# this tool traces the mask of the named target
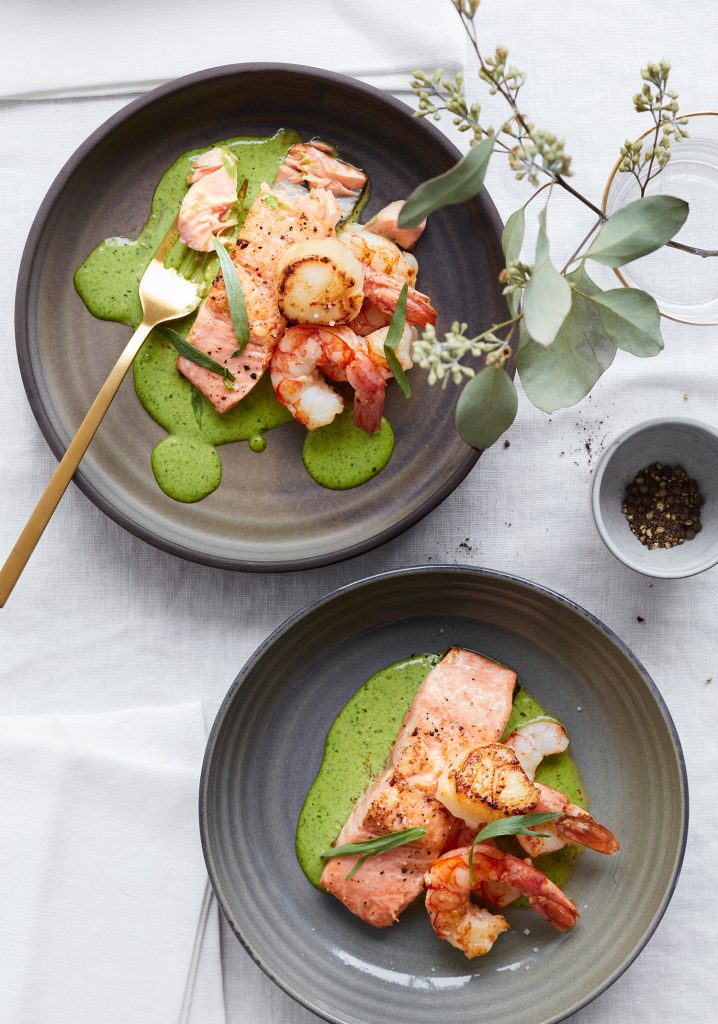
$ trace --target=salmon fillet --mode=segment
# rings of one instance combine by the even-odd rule
[[[515,672],[471,651],[453,647],[436,667],[431,670],[417,692],[406,715],[385,768],[360,797],[336,841],[336,845],[362,841],[416,826],[423,826],[427,831],[421,840],[369,858],[353,878],[345,879],[358,857],[329,858],[319,881],[323,889],[337,897],[351,912],[375,927],[385,927],[397,920],[400,913],[422,892],[425,874],[443,850],[455,820],[435,796],[438,779],[447,765],[466,747],[494,742],[500,738],[510,715],[517,679]]]
[[[244,296],[249,326],[249,341],[241,353],[234,357],[238,344],[231,320],[222,273],[218,274],[188,336],[188,341],[231,371],[235,377],[233,389],[229,390],[220,376],[182,357],[177,358],[177,369],[197,387],[221,413],[233,408],[253,388],[268,366],[273,349],[284,331],[285,324],[277,305],[274,283],[274,264],[291,244],[311,238],[325,238],[334,234],[334,223],[321,217],[321,203],[315,203],[317,215],[309,202],[302,209],[279,200],[267,184],[263,184],[249,212],[230,255],[236,267]]]

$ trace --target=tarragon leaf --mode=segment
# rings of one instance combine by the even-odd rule
[[[201,350],[194,346],[173,329],[164,324],[155,328],[156,332],[172,344],[178,353],[189,361],[209,371],[220,375],[225,381],[234,382],[236,378],[227,367],[217,362]]]
[[[406,323],[406,313],[408,290],[408,283],[405,282],[400,293],[384,343],[384,352],[388,365],[402,392],[406,398],[411,398],[412,392],[409,382],[396,354],[396,349],[402,336]]]
[[[533,831],[533,827],[542,825],[555,820],[563,816],[561,812],[546,812],[533,814],[516,815],[498,819],[483,827],[475,837],[470,846],[469,855],[469,869],[472,886],[476,884],[473,863],[474,848],[477,843],[500,836],[515,835],[529,835],[548,839],[548,834]]]
[[[326,850],[319,855],[322,859],[360,855],[360,858],[347,875],[347,879],[353,876],[370,856],[374,856],[408,843],[414,842],[422,838],[426,831],[424,827],[415,827],[377,837],[373,839],[355,843],[351,843]]]
[[[221,268],[228,300],[230,316],[238,343],[238,351],[241,352],[249,340],[249,327],[246,307],[241,285],[236,267],[225,247],[220,240],[213,236],[211,240],[213,247],[219,258]]]

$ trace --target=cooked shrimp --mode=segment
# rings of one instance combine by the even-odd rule
[[[384,346],[389,327],[385,326],[366,335],[365,340],[368,353],[372,361],[378,368],[385,379],[390,379],[393,375],[386,358]],[[405,324],[401,337],[395,350],[395,354],[401,367],[405,370],[411,369],[413,365],[412,356],[412,345],[416,337],[416,330],[409,324]],[[349,326],[353,327],[353,321]]]
[[[190,187],[182,202],[178,217],[178,228],[180,239],[185,245],[197,251],[208,252],[212,250],[211,238],[228,230],[236,224],[236,220],[227,215],[237,200],[237,158],[225,147],[215,147],[210,150],[191,159],[193,170],[189,177]]]
[[[373,432],[380,426],[384,400],[385,380],[369,357],[363,340],[346,326],[327,327],[300,325],[287,329],[273,354],[271,362],[271,379],[278,400],[289,409],[293,416],[310,430],[329,424],[344,408],[343,398],[331,388],[319,370],[335,381],[347,381],[355,390],[354,419],[356,424],[368,432]]]
[[[560,812],[564,817],[539,827],[541,832],[549,833],[550,838],[518,836],[518,840],[524,849],[534,857],[547,853],[555,852],[570,842],[585,846],[603,854],[615,854],[621,846],[612,832],[598,822],[586,811],[571,803],[565,795],[554,789],[538,783],[539,799],[534,810],[538,812]],[[544,757],[565,751],[569,742],[565,729],[558,722],[544,721],[535,721],[514,732],[507,738],[506,743],[515,753],[528,777],[533,780],[539,764]]]
[[[350,249],[359,261],[378,272],[395,276],[406,282],[412,287],[415,283],[418,271],[418,263],[413,255],[403,252],[394,242],[380,234],[368,230],[366,226],[352,224],[345,227],[338,236],[339,240]]]
[[[316,141],[312,143],[300,143],[291,147],[277,173],[277,182],[286,181],[294,184],[304,182],[311,186],[328,189],[336,196],[350,196],[354,198],[363,190],[367,180],[366,174],[357,168],[336,158],[333,149],[324,143]]]
[[[425,229],[426,225],[426,218],[415,228],[403,228],[399,226],[398,219],[405,202],[400,200],[389,204],[372,217],[366,224],[366,228],[395,242],[406,250],[412,249]]]
[[[360,310],[364,299],[363,291],[365,268],[346,247],[332,237],[321,240],[300,242],[289,247],[279,260],[276,267],[275,280],[280,311],[287,320],[306,324],[342,324],[354,319]]]
[[[568,748],[569,740],[566,731],[560,723],[552,721],[534,721],[511,733],[506,740],[506,745],[514,751],[526,775],[533,781],[537,769],[544,757],[563,752]]]
[[[486,898],[485,886],[503,885],[526,896],[531,906],[559,930],[564,931],[574,926],[579,916],[576,906],[543,874],[527,862],[499,850],[489,844],[479,844],[473,848],[473,867],[476,881],[472,885],[469,867],[469,847],[464,847],[442,855],[425,876],[427,889],[426,906],[432,925],[438,937],[447,941],[471,958],[487,954],[498,936],[509,927],[503,915],[493,915],[471,902],[472,891]]]
[[[379,272],[365,265],[364,284],[364,293],[367,299],[386,313],[393,314],[395,309],[404,283],[400,277]],[[433,306],[429,297],[410,286],[408,290],[406,318],[408,322],[420,326],[436,323],[437,313]]]

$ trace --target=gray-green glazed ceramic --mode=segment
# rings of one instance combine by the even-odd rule
[[[549,1024],[570,1015],[609,986],[641,951],[666,909],[681,865],[687,826],[687,787],[680,743],[661,696],[641,665],[606,627],[565,598],[525,581],[487,571],[453,567],[405,569],[370,578],[337,591],[290,619],[264,643],[239,674],[217,716],[207,749],[200,792],[200,822],[206,862],[220,906],[235,933],[266,973],[294,998],[325,1019],[343,1024],[492,1024]],[[374,672],[413,653],[443,650],[454,644],[473,648],[514,667],[525,685],[566,724],[597,818],[616,831],[623,848],[613,859],[585,850],[566,888],[582,915],[573,931],[561,935],[530,910],[508,910],[511,927],[486,957],[472,961],[434,937],[422,904],[413,905],[395,926],[378,932],[353,917],[334,899],[310,886],[293,853],[295,826],[306,793],[320,765],[327,730],[344,703]]]
[[[373,88],[340,75],[297,66],[246,64],[212,69],[174,81],[130,104],[98,129],[74,155],[53,184],[33,224],[19,274],[16,307],[17,348],[23,380],[37,421],[55,454],[61,456],[128,337],[129,328],[92,318],[73,288],[73,273],[100,240],[113,234],[135,237],[148,215],[153,191],[164,170],[183,152],[233,135],[267,135],[284,126],[332,141],[346,159],[365,168],[372,182],[366,217],[392,199],[404,197],[420,182],[450,168],[460,154],[432,124],[412,119],[410,108]],[[165,496],[153,478],[149,454],[165,433],[142,409],[129,378],[124,383],[75,478],[78,485],[105,513],[145,540],[186,558],[230,569],[269,570],[304,568],[355,555],[391,538],[427,514],[461,482],[479,457],[459,439],[454,428],[455,389],[429,389],[423,371],[412,373],[413,400],[407,402],[396,387],[389,388],[386,410],[396,432],[396,448],[387,468],[367,484],[349,491],[327,491],[312,480],[301,463],[303,429],[292,422],[267,434],[267,451],[255,455],[245,443],[222,446],[223,483],[198,505],[182,505]],[[459,318],[476,332],[505,317],[498,277],[502,264],[499,217],[486,192],[472,202],[438,211],[417,248],[421,288],[431,295],[440,313],[439,330]]]

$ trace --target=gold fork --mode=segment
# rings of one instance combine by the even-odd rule
[[[55,510],[143,342],[154,327],[163,322],[187,315],[197,307],[201,298],[199,286],[183,278],[172,268],[165,268],[164,261],[178,238],[176,217],[140,281],[139,292],[143,315],[142,320],[115,364],[82,422],[0,572],[0,608],[5,604]]]

